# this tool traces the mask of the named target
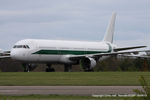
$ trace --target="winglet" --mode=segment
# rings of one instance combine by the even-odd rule
[[[112,15],[112,16],[107,28],[103,41],[112,43],[113,42],[113,38],[115,25],[116,14],[115,11]]]

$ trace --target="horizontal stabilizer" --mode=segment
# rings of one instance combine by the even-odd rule
[[[116,52],[126,50],[135,49],[140,48],[144,48],[148,46],[134,46],[136,47],[131,47],[119,48],[115,48],[114,51]]]

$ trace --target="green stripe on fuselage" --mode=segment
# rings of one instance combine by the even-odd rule
[[[48,54],[55,55],[60,54],[61,55],[65,55],[69,54],[76,55],[91,54],[100,53],[104,53],[100,51],[81,51],[67,50],[40,50],[32,54],[41,54],[50,55]]]
[[[109,50],[107,51],[86,51],[72,50],[40,50],[32,54],[37,54],[50,55],[65,55],[69,54],[76,55],[91,54],[102,53],[108,53],[112,51],[112,48],[110,44],[108,44],[109,48]]]

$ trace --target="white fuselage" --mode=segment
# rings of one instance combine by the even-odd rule
[[[68,59],[70,56],[75,55],[85,55],[89,54],[104,53],[112,52],[112,46],[110,43],[102,42],[93,42],[79,41],[75,41],[57,40],[49,40],[31,39],[26,39],[24,40],[18,41],[12,49],[11,52],[11,58],[14,59],[26,62],[44,62],[53,63],[73,63],[72,61]]]

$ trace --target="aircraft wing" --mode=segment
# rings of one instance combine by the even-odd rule
[[[144,58],[149,59],[150,59],[150,56],[142,55],[119,55],[123,57],[128,57],[137,58],[141,58],[146,59]]]
[[[119,48],[115,48],[114,51],[116,52],[126,50],[135,49],[140,48],[144,48],[148,46],[136,46],[134,47],[129,47]]]
[[[119,52],[105,53],[89,54],[83,55],[73,55],[68,58],[71,60],[75,60],[87,57],[96,57],[109,56],[117,55],[126,54],[132,54],[130,53],[136,54],[140,52],[146,52],[146,50],[142,50],[140,51],[133,51]]]

